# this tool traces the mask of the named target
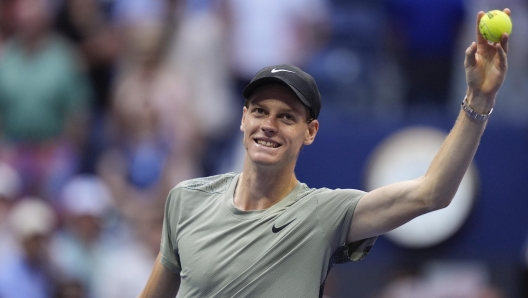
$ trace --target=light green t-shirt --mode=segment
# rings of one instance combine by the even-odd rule
[[[6,45],[4,51],[0,57],[0,129],[7,138],[19,141],[41,141],[58,137],[64,132],[67,117],[74,117],[80,112],[89,112],[92,92],[88,79],[80,69],[81,62],[75,49],[63,39],[55,35],[51,35],[43,39],[35,53],[28,54],[17,39],[11,39]]]
[[[313,189],[300,182],[285,198],[266,210],[252,211],[241,211],[233,205],[233,195],[240,173],[230,173],[182,182],[170,192],[166,205],[161,250],[162,257],[161,264],[181,275],[179,298],[192,297],[320,297],[330,268],[336,263],[362,259],[368,253],[376,238],[371,238],[345,246],[346,239],[355,207],[364,192],[357,190]]]

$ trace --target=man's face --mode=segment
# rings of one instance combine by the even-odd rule
[[[271,84],[262,86],[256,89],[249,100],[249,105],[243,109],[241,129],[244,133],[244,144],[249,158],[254,164],[272,166],[285,167],[289,165],[294,166],[300,150],[302,146],[312,144],[319,126],[317,119],[307,123],[308,113],[306,107],[302,104],[294,93],[286,87],[279,84]]]
[[[41,32],[42,32],[43,28],[47,26],[50,17],[48,13],[48,8],[45,0],[17,0],[15,8],[15,13],[16,23],[19,34],[25,37],[33,37]]]
[[[25,237],[22,241],[22,247],[25,253],[26,258],[29,263],[34,266],[38,266],[47,260],[49,235],[36,234]]]

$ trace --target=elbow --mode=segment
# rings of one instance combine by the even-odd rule
[[[422,200],[426,213],[448,207],[457,192],[457,188],[448,188],[444,186],[437,183],[431,183],[431,180],[427,180],[423,179],[418,192]]]
[[[452,200],[452,197],[447,197],[449,198],[443,198],[438,200],[434,206],[434,210],[437,210],[445,208],[449,206]]]
[[[445,208],[450,204],[455,194],[456,193],[450,193],[433,188],[426,188],[421,190],[420,193],[421,203],[424,209],[424,213],[426,213]]]
[[[437,194],[429,196],[426,203],[428,211],[433,211],[442,209],[448,207],[454,197],[454,194],[447,194],[443,193],[445,194]]]

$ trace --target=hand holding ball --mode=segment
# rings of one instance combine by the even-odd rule
[[[498,10],[493,10],[486,13],[481,19],[479,25],[479,30],[483,37],[489,41],[494,42],[499,42],[503,33],[511,34],[512,28],[512,23],[510,18],[507,14],[502,11]]]

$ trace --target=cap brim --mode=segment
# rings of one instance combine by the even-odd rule
[[[306,106],[310,109],[310,113],[312,114],[312,108],[305,96],[300,92],[293,86],[284,81],[279,78],[275,77],[264,77],[253,81],[249,84],[246,87],[243,91],[243,95],[247,100],[255,90],[257,88],[264,85],[274,83],[278,83],[283,85],[287,87],[296,94],[300,101]]]

